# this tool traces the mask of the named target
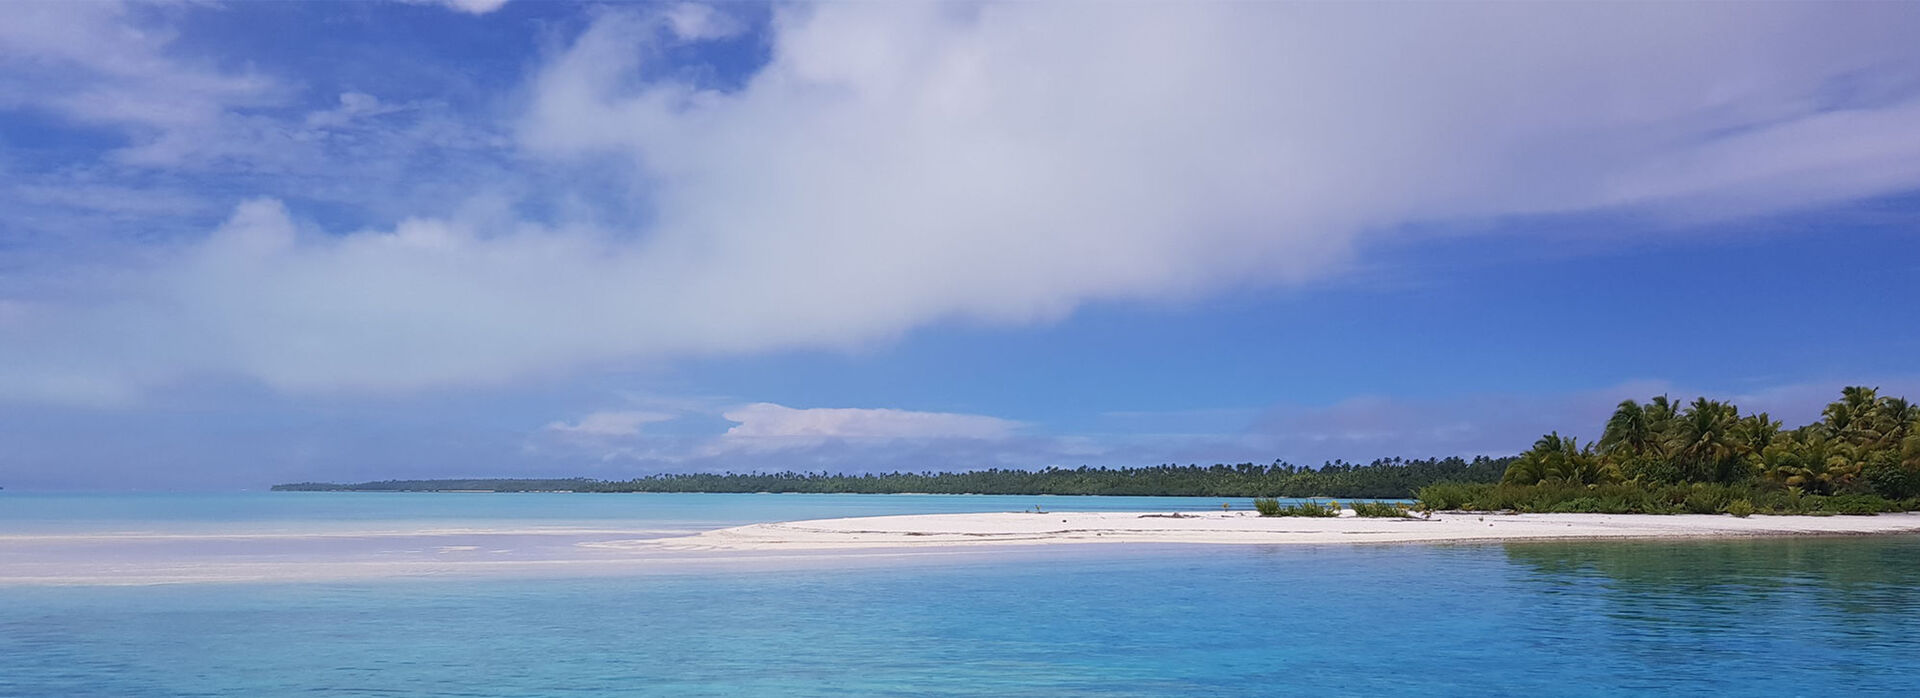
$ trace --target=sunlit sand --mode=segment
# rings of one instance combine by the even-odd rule
[[[1006,513],[919,515],[832,519],[750,525],[705,532],[692,537],[657,540],[651,545],[710,550],[830,549],[1082,543],[1168,543],[1264,545],[1378,543],[1430,543],[1541,539],[1682,538],[1920,533],[1920,513],[1886,514],[1875,516],[1773,516],[1542,514],[1439,513],[1427,518],[1335,518],[1261,517],[1249,512],[1213,512],[1181,515],[1103,512],[1099,513]]]
[[[1889,534],[1920,534],[1920,513],[1867,516],[1686,516],[1440,513],[1427,518],[1262,518],[1250,512],[1158,513],[1077,512],[949,514],[845,518],[758,524],[706,531],[592,526],[371,526],[360,530],[141,532],[22,534],[0,536],[0,585],[143,584],[198,582],[324,581],[394,578],[627,575],[729,569],[890,564],[903,560],[994,559],[1074,548],[1115,550],[1111,544],[1254,545],[1423,544],[1568,539],[1660,539]]]

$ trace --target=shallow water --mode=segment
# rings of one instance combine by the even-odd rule
[[[319,583],[0,587],[0,696],[273,696],[289,694],[475,696],[624,695],[1378,695],[1920,695],[1920,536],[1845,539],[1371,546],[1084,546],[885,561],[814,558],[814,565],[741,566],[621,576],[421,579]]]
[[[1184,511],[1217,510],[1224,504],[1251,510],[1250,498],[1018,496],[633,493],[172,493],[138,494],[0,492],[0,533],[151,532],[290,532],[378,530],[395,526],[500,526],[504,524],[603,526],[693,530],[772,521],[900,514],[1021,511],[1036,506],[1059,511]]]

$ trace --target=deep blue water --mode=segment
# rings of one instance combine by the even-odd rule
[[[788,569],[761,567],[622,577],[406,580],[352,583],[190,584],[137,587],[0,587],[0,696],[106,696],[1031,695],[1676,695],[1920,695],[1920,536],[1839,539],[1301,547],[1086,546],[1021,550],[999,555]]]

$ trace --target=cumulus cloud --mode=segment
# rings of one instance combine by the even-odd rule
[[[550,423],[544,428],[548,431],[565,434],[592,437],[622,437],[639,435],[644,425],[673,419],[675,415],[667,413],[640,411],[602,411],[588,414],[573,422],[558,421]]]
[[[196,244],[160,250],[89,298],[12,300],[42,307],[0,326],[0,396],[124,400],[196,376],[239,377],[288,391],[386,391],[485,383],[638,360],[875,343],[931,322],[1035,323],[1057,318],[1090,301],[1192,297],[1233,285],[1298,283],[1340,273],[1362,242],[1392,239],[1403,224],[1623,209],[1670,215],[1745,215],[1920,187],[1919,9],[1912,5],[1516,4],[1004,4],[838,3],[778,9],[770,27],[771,60],[737,88],[715,91],[642,63],[662,34],[658,11],[609,11],[533,73],[517,145],[558,169],[630,162],[629,192],[647,202],[645,226],[412,218],[378,231],[316,231],[270,200],[244,204],[222,229]],[[713,15],[681,6],[665,16],[681,41],[721,35]],[[214,94],[251,93],[246,80],[213,73]]]

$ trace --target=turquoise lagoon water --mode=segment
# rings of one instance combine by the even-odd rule
[[[402,579],[364,582],[0,587],[0,696],[258,696],[315,695],[525,696],[1160,695],[1920,695],[1920,536],[1666,543],[1643,542],[1350,546],[1072,546],[851,565],[753,566],[685,573],[559,578]],[[357,511],[371,521],[423,516],[383,509],[424,500],[444,518],[466,520],[516,497],[447,496],[447,503],[398,495],[296,495],[270,519],[287,526],[290,512]],[[754,515],[696,496],[672,495],[672,522]],[[872,504],[857,504],[891,513],[897,505],[947,511],[988,505],[964,496]],[[577,520],[599,517],[616,497],[579,496],[551,514]],[[0,518],[0,526],[57,526],[44,512]],[[185,506],[173,520],[206,523]],[[268,502],[282,495],[212,497]],[[769,507],[816,508],[805,499]],[[0,509],[22,501],[8,493]]]
[[[0,534],[121,531],[350,530],[399,524],[434,524],[447,525],[521,523],[544,525],[619,525],[678,530],[693,530],[771,521],[904,514],[1021,511],[1035,506],[1062,511],[1181,511],[1218,510],[1223,503],[1251,510],[1251,499],[1171,497],[742,494],[564,493],[333,493],[311,492],[257,493],[20,493],[0,491]]]

